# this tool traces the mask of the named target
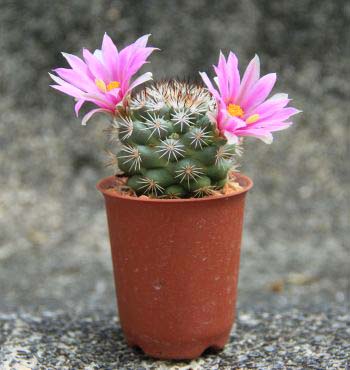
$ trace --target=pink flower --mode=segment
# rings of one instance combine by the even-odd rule
[[[88,49],[83,49],[83,60],[74,55],[62,53],[72,68],[58,68],[54,70],[58,76],[50,74],[51,77],[58,85],[50,85],[56,89],[75,98],[76,99],[75,112],[78,115],[80,109],[85,102],[91,102],[100,108],[92,110],[83,117],[82,124],[85,125],[88,120],[96,113],[101,112],[115,116],[116,106],[125,104],[125,100],[133,88],[147,81],[152,79],[152,73],[148,72],[137,78],[131,83],[132,78],[146,62],[148,57],[156,49],[151,47],[146,47],[149,35],[143,36],[130,45],[119,51],[109,36],[105,34],[103,40],[101,50],[97,50],[92,54]]]
[[[216,75],[214,80],[219,90],[215,88],[205,72],[200,74],[208,89],[216,100],[217,104],[217,110],[214,118],[220,132],[227,138],[230,143],[237,143],[239,136],[253,136],[262,140],[266,143],[271,143],[273,139],[271,132],[286,129],[292,124],[288,119],[295,114],[301,112],[293,107],[286,107],[290,100],[287,94],[276,94],[267,99],[276,81],[276,73],[270,73],[260,78],[260,64],[258,56],[254,57],[249,64],[241,81],[238,69],[238,60],[234,53],[230,52],[227,61],[222,53],[220,53],[218,64],[214,68]]]

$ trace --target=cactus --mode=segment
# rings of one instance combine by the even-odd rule
[[[221,135],[209,117],[215,108],[215,102],[207,90],[203,87],[185,82],[169,81],[155,83],[144,88],[132,96],[127,107],[119,108],[110,129],[119,139],[118,151],[116,157],[119,169],[128,177],[127,185],[138,195],[147,195],[151,197],[174,198],[202,197],[211,194],[216,190],[222,189],[228,180],[228,175],[235,165],[235,156],[240,154],[238,145],[228,144],[226,138]]]

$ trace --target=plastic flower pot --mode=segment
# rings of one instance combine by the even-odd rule
[[[221,349],[227,343],[235,316],[239,264],[245,197],[247,192],[253,185],[252,181],[246,176],[239,174],[236,179],[244,189],[234,194],[191,199],[145,199],[121,195],[113,189],[116,181],[115,177],[109,177],[100,181],[97,186],[104,196],[106,205],[113,262],[117,298],[120,321],[127,343],[133,347],[139,347],[149,356],[161,359],[192,359],[198,357],[208,348]]]

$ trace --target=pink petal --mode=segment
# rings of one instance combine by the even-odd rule
[[[114,110],[115,104],[115,100],[112,96],[107,94],[91,93],[83,93],[82,96],[86,101],[89,101],[103,108]]]
[[[271,144],[273,141],[273,137],[271,133],[269,131],[261,129],[250,129],[246,130],[241,130],[236,132],[237,135],[240,136],[252,136],[258,138],[267,144]]]
[[[58,68],[53,71],[55,72],[63,79],[69,83],[77,87],[82,90],[87,91],[90,89],[95,89],[96,87],[95,83],[90,80],[87,76],[72,69],[60,68]]]
[[[101,51],[102,49],[103,60],[107,69],[109,70],[112,77],[112,80],[117,80],[117,63],[119,54],[116,46],[113,42],[111,38],[105,33],[103,38],[102,47]]]
[[[89,69],[93,75],[96,79],[100,79],[106,82],[111,80],[111,76],[109,72],[106,69],[98,58],[92,54],[89,50],[85,49],[83,49],[83,54],[85,61],[88,66]]]
[[[235,101],[238,91],[240,78],[238,68],[238,61],[235,55],[231,51],[227,61],[227,63],[224,56],[220,51],[218,66],[213,66],[217,77],[213,78],[219,89],[221,97],[226,104],[228,104]]]
[[[124,95],[128,89],[130,80],[135,73],[145,64],[149,56],[156,48],[149,47],[145,47],[148,39],[149,35],[147,35],[142,37],[132,44],[120,51],[118,61],[118,76],[117,80],[121,82],[121,88]]]
[[[79,112],[82,106],[85,102],[85,100],[84,99],[80,99],[80,101],[79,99],[75,105],[75,111],[77,118],[79,114]]]
[[[267,128],[270,132],[279,131],[289,128],[293,123],[294,122],[280,122],[278,123],[274,123],[267,125],[266,126],[266,130]]]
[[[238,93],[240,81],[240,76],[238,68],[238,60],[235,54],[231,52],[230,51],[227,63],[228,69],[228,77],[230,82],[229,89],[229,96],[231,97],[232,101],[235,101]]]
[[[209,78],[205,72],[199,72],[200,75],[203,81],[207,87],[209,91],[214,97],[217,101],[221,100],[220,94],[219,93],[214,87]]]
[[[256,83],[250,90],[250,91],[245,93],[241,99],[240,104],[244,109],[248,109],[249,107],[256,106],[264,101],[270,93],[276,81],[277,76],[274,72],[270,74],[266,75],[261,78]]]
[[[223,115],[225,115],[226,116],[224,121],[222,125],[226,131],[227,130],[228,130],[232,132],[238,129],[238,128],[245,127],[246,125],[245,121],[244,121],[238,117],[228,115],[226,109],[221,111]]]
[[[49,73],[50,77],[59,85],[52,85],[50,86],[58,90],[76,98],[81,98],[83,91],[82,91],[74,86],[66,82],[57,76],[54,75]]]
[[[155,49],[151,48],[146,48],[151,50],[141,49],[133,52],[127,57],[126,61],[122,67],[121,72],[121,76],[120,78],[123,83],[121,88],[127,90],[129,82],[133,75],[137,73],[141,67],[145,64],[148,57],[153,51]]]
[[[275,112],[280,110],[286,106],[290,101],[287,94],[275,94],[275,95],[268,99],[266,101],[259,105],[255,108],[246,110],[245,113],[245,118],[248,118],[250,115],[255,114],[259,114],[260,118],[258,119],[261,120],[274,114]]]
[[[106,101],[108,97],[108,101],[112,101],[113,109],[114,110],[117,105],[122,101],[124,96],[125,96],[122,92],[120,88],[116,88],[109,91],[105,94],[106,98]],[[109,107],[108,109],[110,109]]]
[[[68,85],[50,85],[50,87],[51,87],[66,94],[76,98],[79,99],[81,98],[82,94],[82,92],[75,88],[71,85],[67,84]]]
[[[274,94],[271,98],[270,96],[269,100],[275,100],[288,99],[288,94],[284,93],[278,93]]]
[[[272,115],[267,118],[266,119],[266,120],[271,121],[283,121],[296,114],[300,113],[301,111],[295,108],[291,107],[286,107],[288,108],[284,108],[276,112]]]
[[[146,62],[147,64],[147,59],[149,56],[156,48],[147,48],[143,49],[140,49],[136,51],[129,61],[129,71],[130,76],[134,75]]]
[[[221,100],[216,102],[217,107],[216,108],[216,122],[219,129],[220,130],[221,130],[224,124],[227,119],[228,114],[226,108],[226,104]]]
[[[74,70],[80,70],[84,72],[85,73],[87,73],[88,69],[86,65],[83,60],[82,60],[78,57],[74,55],[62,52],[62,54],[69,64]]]
[[[68,83],[59,77],[50,73],[48,73],[49,75],[52,79],[54,81],[58,84],[62,85],[67,84],[68,84]]]
[[[152,34],[147,34],[142,36],[134,42],[134,45],[138,47],[142,48],[146,47],[148,40],[151,35]]]
[[[96,109],[94,109],[89,112],[83,117],[82,121],[82,125],[84,125],[85,126],[92,116],[97,113],[104,113],[110,115],[111,115],[111,112],[108,110],[100,108]]]
[[[93,56],[97,58],[102,64],[104,64],[102,52],[100,49],[96,49],[93,53]]]
[[[133,82],[129,87],[127,91],[128,92],[129,92],[133,89],[141,84],[146,82],[150,80],[152,80],[153,77],[151,72],[147,72],[145,73],[133,81]]]
[[[224,136],[226,137],[228,145],[229,144],[237,144],[239,140],[238,136],[233,133],[228,131],[224,131]]]
[[[219,89],[221,97],[226,102],[224,103],[228,103],[229,98],[228,88],[229,82],[227,70],[227,66],[226,61],[224,56],[221,51],[220,54],[218,64],[218,66],[213,66],[216,74],[218,78],[214,78],[215,81]]]
[[[127,72],[130,65],[130,60],[137,49],[134,44],[131,44],[120,51],[119,55],[118,72],[118,79],[123,82],[128,82],[131,76],[131,74]]]
[[[258,80],[260,76],[260,62],[259,58],[256,54],[255,56],[249,63],[243,76],[238,95],[237,99],[237,103],[240,104],[240,102],[244,99],[246,94],[249,93],[250,90]]]

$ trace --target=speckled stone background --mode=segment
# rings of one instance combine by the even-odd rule
[[[275,71],[279,77],[275,91],[288,92],[293,98],[293,104],[304,112],[296,117],[294,127],[275,135],[275,142],[270,146],[253,139],[246,140],[242,171],[254,179],[255,187],[248,197],[240,279],[239,312],[261,322],[255,339],[267,342],[263,332],[268,326],[259,313],[259,306],[265,313],[274,312],[270,318],[276,326],[281,325],[280,315],[288,320],[297,312],[300,326],[312,307],[323,317],[320,321],[327,327],[336,323],[348,307],[349,259],[349,190],[350,44],[347,30],[350,20],[350,4],[345,0],[259,0],[128,1],[47,1],[1,0],[0,8],[0,310],[4,324],[18,333],[16,315],[26,315],[20,321],[32,320],[43,330],[54,330],[67,314],[69,321],[85,327],[84,320],[92,320],[97,332],[106,329],[113,340],[121,334],[111,334],[115,323],[106,321],[114,312],[115,302],[110,256],[103,202],[95,187],[97,181],[111,172],[103,166],[105,142],[102,131],[106,124],[103,118],[97,118],[84,128],[73,114],[73,101],[49,89],[50,81],[47,72],[54,67],[65,65],[60,51],[78,53],[83,46],[93,49],[98,46],[105,30],[122,46],[144,33],[152,33],[151,43],[163,50],[152,56],[151,68],[156,78],[196,76],[199,70],[211,72],[210,65],[216,61],[219,50],[237,52],[242,68],[257,51],[261,59],[263,73]],[[259,367],[260,360],[239,363],[238,358],[254,350],[243,344],[229,348],[229,360],[214,356],[220,366],[204,361],[210,369],[224,366]],[[128,367],[129,349],[123,348],[118,366],[96,361],[98,368],[143,368],[141,359]],[[334,352],[324,364],[344,366],[345,362]],[[244,329],[239,326],[234,340],[246,340]],[[282,355],[278,367],[288,366]],[[343,351],[341,336],[335,347]],[[92,315],[97,309],[101,313],[98,320]],[[326,305],[332,314],[323,316]],[[51,320],[46,319],[43,313],[51,312]],[[317,336],[317,327],[309,336]],[[85,369],[93,361],[88,357]]]

